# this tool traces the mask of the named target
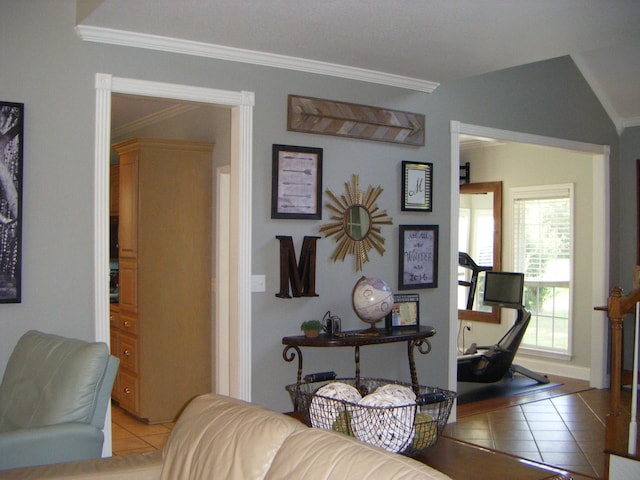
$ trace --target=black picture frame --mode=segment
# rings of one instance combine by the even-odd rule
[[[272,151],[272,186],[271,219],[299,219],[318,220],[322,218],[322,168],[323,152],[322,148],[273,144]]]
[[[637,247],[636,264],[640,266],[640,159],[636,159],[636,217]]]
[[[419,288],[436,288],[438,273],[438,243],[439,225],[399,225],[399,264],[398,289],[403,290]]]
[[[385,317],[385,325],[388,331],[390,329],[418,328],[420,324],[419,305],[419,294],[411,293],[405,294],[394,294],[394,303],[391,312]]]
[[[409,161],[402,161],[402,188],[401,211],[407,211],[432,212],[433,168],[433,163],[425,163]]]
[[[0,101],[0,249],[0,303],[21,303],[21,270],[22,248],[22,208],[24,129],[24,104],[20,103]]]

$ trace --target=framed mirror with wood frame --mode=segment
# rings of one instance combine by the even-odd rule
[[[461,215],[463,206],[466,202],[464,201],[465,195],[470,201],[477,195],[492,195],[491,209],[493,220],[493,232],[492,238],[485,238],[485,244],[491,245],[492,249],[492,265],[483,265],[490,268],[495,271],[501,271],[502,245],[502,182],[482,182],[480,183],[472,183],[460,185],[461,205]],[[491,323],[500,323],[500,308],[494,307],[483,309],[476,307],[472,309],[458,309],[458,319]],[[459,286],[458,289],[459,301],[459,305],[467,305],[467,290]],[[481,305],[481,289],[476,289],[474,305]],[[480,279],[479,283],[482,283],[484,273],[480,273]],[[459,297],[464,294],[464,298]],[[479,230],[486,231],[484,228]]]

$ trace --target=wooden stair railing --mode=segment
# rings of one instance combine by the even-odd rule
[[[608,474],[609,454],[613,453],[623,456],[626,452],[628,425],[621,420],[622,359],[623,350],[622,346],[623,338],[623,320],[626,315],[635,314],[636,303],[640,301],[640,289],[636,289],[627,295],[623,295],[623,290],[619,287],[614,287],[608,299],[607,312],[609,319],[611,334],[611,363],[610,386],[610,407],[606,422],[605,452],[607,453],[605,469]]]
[[[636,289],[624,297],[621,287],[614,287],[609,297],[607,309],[610,321],[611,335],[611,399],[610,414],[616,415],[620,415],[620,400],[622,365],[622,343],[623,321],[625,315],[635,313],[636,303],[640,301],[640,289]]]

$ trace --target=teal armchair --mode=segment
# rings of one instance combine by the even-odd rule
[[[0,387],[0,470],[19,467],[65,462],[100,457],[104,440],[103,430],[112,387],[120,360],[110,355],[107,345],[101,342],[91,343],[44,333],[32,330],[24,334],[19,340],[8,362]]]

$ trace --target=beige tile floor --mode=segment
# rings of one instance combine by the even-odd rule
[[[162,449],[173,427],[173,423],[150,425],[140,422],[125,412],[119,407],[113,404],[112,409],[112,445],[113,455],[116,456],[146,452],[154,450]]]

